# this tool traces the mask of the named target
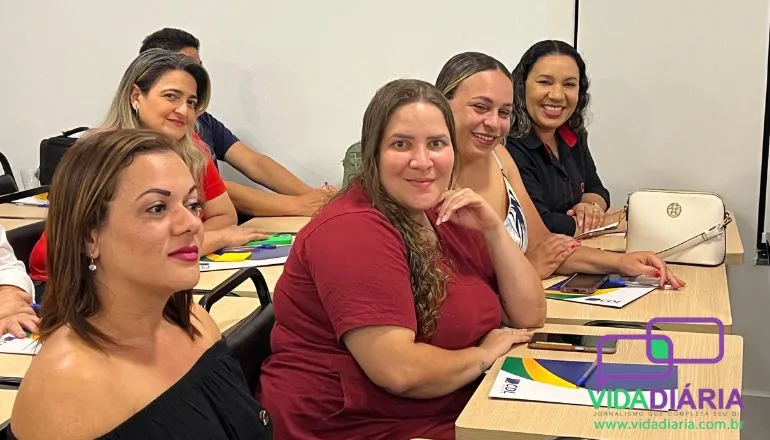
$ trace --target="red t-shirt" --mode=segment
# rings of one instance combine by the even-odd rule
[[[207,163],[203,179],[203,189],[205,200],[211,200],[225,193],[226,187],[211,157],[209,150],[197,134],[193,131],[193,139],[198,147],[203,150],[207,158]],[[46,281],[48,277],[46,271],[46,235],[44,230],[40,238],[31,251],[29,261],[30,269],[30,279],[37,281]]]
[[[355,328],[377,325],[394,325],[416,330],[416,317],[404,242],[397,230],[381,213],[373,208],[360,186],[353,186],[347,194],[321,211],[298,235],[274,294],[275,325],[271,337],[272,354],[262,367],[259,400],[267,408],[274,423],[275,437],[296,439],[329,438],[401,439],[419,436],[434,439],[454,439],[454,423],[478,384],[472,383],[446,396],[430,399],[413,399],[396,396],[377,386],[370,380],[341,341],[344,333]],[[453,268],[435,333],[427,343],[450,350],[476,346],[484,335],[502,324],[502,315],[493,268],[487,251],[478,233],[450,224],[437,227],[441,245]],[[435,223],[435,212],[428,216]]]

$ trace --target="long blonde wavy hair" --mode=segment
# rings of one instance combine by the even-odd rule
[[[381,182],[379,172],[379,160],[385,129],[395,111],[405,105],[416,102],[422,102],[434,105],[441,111],[449,131],[454,157],[458,157],[454,120],[449,104],[440,91],[427,82],[409,79],[399,79],[391,82],[380,88],[372,99],[364,114],[361,139],[362,157],[361,172],[351,179],[351,183],[361,185],[371,200],[373,207],[380,211],[394,226],[399,232],[405,243],[418,328],[418,333],[426,338],[431,336],[436,329],[440,308],[446,296],[446,286],[450,261],[446,261],[438,244],[426,240],[421,232],[424,227],[386,192]],[[456,174],[459,161],[454,161],[450,183]],[[346,190],[355,185],[349,185]]]
[[[144,128],[138,116],[131,105],[131,95],[135,84],[145,96],[155,83],[167,72],[179,70],[186,72],[196,80],[196,92],[198,100],[195,109],[196,115],[203,113],[209,104],[211,92],[209,76],[206,70],[189,57],[162,49],[149,49],[139,54],[127,68],[120,82],[109,109],[107,116],[102,124],[101,129],[111,129]],[[173,140],[177,151],[191,170],[197,183],[201,185],[207,161],[206,153],[199,147],[195,145],[189,129],[180,140]]]

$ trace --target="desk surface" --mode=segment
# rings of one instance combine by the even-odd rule
[[[734,215],[733,216],[733,221],[729,223],[726,229],[726,249],[725,264],[730,265],[742,265],[744,257],[744,249],[742,243],[741,238]],[[583,245],[619,252],[625,252],[626,246],[625,234],[611,234],[595,238],[583,240]]]
[[[456,436],[457,440],[536,439],[552,439],[556,436],[570,436],[593,439],[643,439],[648,438],[685,439],[738,439],[741,431],[728,429],[696,430],[674,429],[654,432],[641,429],[600,429],[594,425],[595,421],[624,421],[647,420],[693,421],[697,427],[700,421],[725,421],[729,429],[731,419],[740,420],[740,410],[705,411],[685,410],[663,414],[655,411],[627,412],[623,410],[596,410],[591,406],[584,406],[495,399],[488,398],[491,386],[502,364],[501,358],[492,367],[456,422]],[[696,399],[698,389],[725,389],[725,402],[731,389],[742,389],[743,341],[741,337],[729,335],[725,337],[725,357],[717,364],[679,364],[679,387],[690,384]],[[717,335],[676,332],[663,332],[673,340],[675,357],[695,358],[712,356],[716,353]],[[618,352],[605,358],[609,363],[650,363],[646,358],[644,341],[620,340],[618,344]],[[528,356],[544,359],[556,359],[592,361],[596,356],[588,353],[573,353],[543,350],[531,350],[522,344],[508,352],[512,356]],[[565,326],[548,324],[543,331],[588,334],[627,333],[644,333],[636,330]]]
[[[196,285],[196,289],[203,290],[211,290],[226,280],[239,270],[234,269],[229,270],[201,272],[199,283]],[[274,266],[264,266],[258,268],[264,277],[270,292],[274,292],[275,286],[283,271],[283,265],[276,265]],[[256,292],[255,287],[251,281],[247,280],[232,291],[240,296],[249,297],[256,297]]]
[[[668,290],[655,290],[620,309],[582,304],[557,300],[547,299],[547,322],[557,324],[581,325],[593,320],[605,320],[647,322],[654,317],[715,317],[723,321],[727,334],[731,332],[732,318],[725,265],[711,268],[679,265],[669,266],[688,284],[678,291]],[[662,324],[658,327],[673,331],[689,331],[713,333],[717,330],[714,325],[685,324]],[[565,277],[553,277],[543,281],[543,288],[553,285]]]
[[[724,266],[712,268],[678,265],[674,265],[672,269],[689,284],[679,291],[654,291],[621,309],[584,305],[564,301],[548,300],[548,323],[580,325],[589,321],[602,319],[646,322],[653,317],[695,317],[710,316],[719,318],[725,324],[727,333],[731,331],[732,317],[726,277],[726,271]],[[273,217],[252,219],[249,223],[259,227],[284,231],[297,230],[309,221],[309,217]],[[212,289],[237,271],[230,271],[203,272],[196,288],[207,290]],[[283,266],[260,267],[271,293],[282,272]],[[683,330],[703,332],[712,332],[716,329],[712,326],[665,324],[661,326],[667,330]],[[248,280],[233,291],[244,296],[256,296],[252,283]],[[553,277],[543,281],[544,288],[553,284],[564,277]]]
[[[255,298],[223,297],[213,306],[210,313],[212,317],[223,332],[244,318],[259,307],[259,301]],[[21,355],[0,354],[0,375],[8,376],[24,377],[34,356]],[[0,390],[0,422],[9,420],[16,394],[15,390]],[[197,302],[201,297],[197,295],[193,298]]]
[[[43,221],[46,220],[38,219],[14,219],[0,218],[0,225],[7,231],[13,230],[13,229]]]
[[[17,217],[43,220],[47,217],[48,208],[23,205],[18,205],[11,203],[0,204],[0,216]]]
[[[245,225],[268,232],[276,233],[277,232],[289,232],[296,233],[310,221],[311,217],[255,217],[244,223]]]

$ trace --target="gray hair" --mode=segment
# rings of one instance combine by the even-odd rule
[[[122,78],[114,96],[107,115],[101,127],[105,129],[128,128],[142,128],[141,122],[137,114],[133,111],[130,98],[135,84],[143,94],[147,93],[162,75],[170,71],[182,70],[190,74],[196,81],[196,91],[198,100],[195,106],[196,115],[203,113],[208,105],[211,93],[209,77],[205,69],[186,56],[162,49],[149,49],[139,54],[127,68]],[[181,139],[174,141],[177,151],[190,169],[197,182],[201,184],[207,161],[206,153],[193,142],[189,130]]]

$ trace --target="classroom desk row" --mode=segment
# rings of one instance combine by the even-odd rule
[[[685,287],[677,291],[668,291],[656,290],[620,309],[587,305],[548,299],[548,323],[560,324],[581,325],[594,320],[606,320],[640,322],[645,323],[654,317],[716,317],[724,323],[726,333],[730,333],[732,328],[732,318],[725,266],[709,267],[701,267],[682,265],[671,265],[672,270],[688,283]],[[247,223],[253,227],[273,232],[297,232],[309,221],[309,217],[296,217],[278,218],[254,218]],[[203,272],[196,289],[211,290],[236,272],[235,270]],[[711,332],[716,331],[716,327],[710,324],[692,324],[662,323],[658,326],[664,330]],[[271,293],[282,272],[283,265],[260,267]],[[237,294],[244,296],[255,296],[255,288],[249,280],[234,289]],[[583,245],[597,247],[608,244],[609,239],[616,243],[621,237],[603,237],[598,239],[585,240]],[[564,278],[557,276],[542,281],[544,288],[552,285]],[[733,259],[742,259],[742,248],[733,250]],[[728,238],[731,233],[739,237],[737,228],[728,229]]]
[[[625,422],[648,420],[693,421],[698,427],[703,422],[724,422],[729,428],[734,420],[740,420],[741,409],[699,412],[686,409],[664,413],[653,411],[595,410],[594,407],[489,398],[489,392],[503,362],[503,357],[493,365],[456,421],[456,438],[460,440],[535,439],[551,439],[555,436],[567,436],[579,438],[626,439],[645,439],[652,433],[642,429],[600,429],[594,422]],[[684,364],[679,366],[678,380],[680,385],[691,384],[694,389],[709,389],[740,390],[742,386],[743,341],[740,336],[728,335],[724,339],[725,357],[717,364]],[[716,335],[681,332],[655,332],[672,338],[675,357],[700,358],[714,356],[718,342]],[[230,298],[212,309],[212,315],[223,330],[249,313],[258,303],[245,298]],[[684,439],[736,439],[740,437],[739,429],[701,430],[670,429],[661,437],[661,431],[655,432],[653,438]],[[632,363],[649,364],[645,354],[645,341],[621,340],[618,344],[617,353],[603,357],[609,363]],[[510,350],[507,356],[529,357],[560,360],[593,361],[596,356],[588,353],[565,352],[529,349],[526,345],[520,345]],[[609,333],[624,334],[643,334],[642,330],[616,329],[546,324],[543,332],[600,335]],[[31,357],[3,355],[0,359],[3,374],[23,375]],[[10,419],[16,390],[0,390],[0,422]],[[9,357],[23,358],[16,370],[8,369]]]
[[[264,217],[253,219],[246,223],[267,232],[297,232],[309,221],[310,217]],[[8,220],[45,220],[48,208],[29,206],[22,206],[9,203],[0,204],[0,224]],[[735,219],[727,226],[726,237],[726,254],[725,265],[739,265],[743,263],[744,251],[739,231]],[[593,247],[622,252],[626,249],[625,237],[619,233],[607,236],[584,240],[584,244]],[[24,225],[20,223],[8,222],[7,230]]]

